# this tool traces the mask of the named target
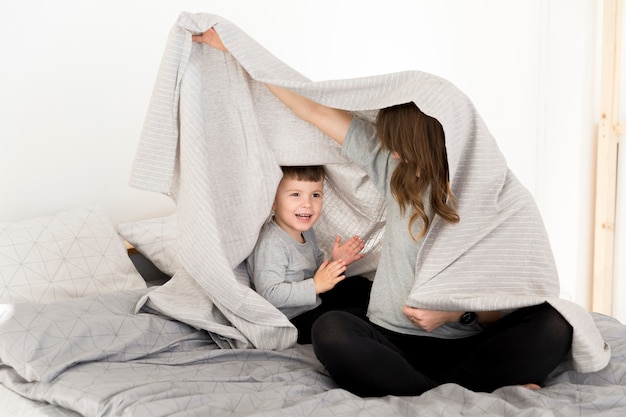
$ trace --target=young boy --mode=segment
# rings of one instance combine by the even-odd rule
[[[356,235],[342,244],[340,235],[335,239],[330,260],[325,260],[312,227],[321,215],[323,200],[324,172],[323,166],[283,166],[283,177],[278,186],[273,206],[273,217],[262,228],[254,250],[247,260],[247,265],[255,290],[285,314],[298,330],[298,343],[311,343],[310,330],[314,321],[325,312],[334,309],[344,309],[363,316],[367,309],[371,284],[368,279],[357,276],[346,279],[344,273],[348,264],[363,257],[363,240]]]

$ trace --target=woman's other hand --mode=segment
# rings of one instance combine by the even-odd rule
[[[192,35],[192,41],[197,42],[204,43],[212,47],[222,51],[226,51],[227,50],[214,28],[212,28],[199,35]]]
[[[413,324],[428,332],[432,332],[433,331],[445,323],[458,321],[462,312],[452,312],[433,310],[420,309],[407,306],[404,306],[403,313]]]

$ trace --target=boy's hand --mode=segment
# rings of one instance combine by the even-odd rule
[[[192,35],[192,41],[197,42],[204,43],[217,49],[223,51],[227,50],[214,28],[212,28],[199,35]]]
[[[338,282],[342,281],[346,276],[342,274],[346,269],[345,263],[341,260],[330,262],[328,259],[323,262],[316,272],[313,278],[315,284],[316,294],[324,293],[332,289]]]
[[[363,258],[364,254],[361,253],[364,247],[364,241],[359,236],[355,236],[347,240],[345,243],[341,244],[342,236],[337,236],[334,243],[331,256],[333,260],[343,260],[347,266],[348,265],[357,260]]]

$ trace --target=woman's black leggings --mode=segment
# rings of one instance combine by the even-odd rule
[[[418,395],[438,385],[450,382],[459,384],[474,391],[490,392],[502,386],[541,382],[564,358],[570,350],[573,330],[570,324],[548,303],[519,309],[497,321],[478,334],[466,338],[452,339],[407,335],[387,330],[355,315],[340,311],[331,311],[320,317],[314,324],[312,330],[312,342],[317,357],[326,367],[331,376],[341,387],[361,396]]]

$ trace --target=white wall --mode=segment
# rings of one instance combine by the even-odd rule
[[[626,137],[622,135],[619,142],[623,145],[619,147],[618,168],[617,197],[616,212],[616,237],[614,258],[615,260],[615,271],[613,288],[614,292],[613,297],[613,316],[619,319],[622,323],[626,323],[626,284],[626,182],[626,155],[624,143]]]
[[[534,192],[551,239],[561,279],[562,296],[575,301],[589,308],[591,293],[593,226],[595,182],[595,144],[599,114],[599,75],[602,2],[578,0],[571,2],[564,0],[552,1],[542,3],[542,41],[540,47],[541,59],[539,91],[539,100],[537,104],[538,130],[536,155],[537,166]]]
[[[618,172],[615,229],[616,237],[614,255],[614,263],[615,269],[614,273],[613,294],[613,315],[623,323],[626,323],[626,274],[626,144],[626,135],[622,133],[619,139],[621,145],[618,149],[618,161],[617,174]],[[626,124],[626,41],[626,32],[623,32],[621,46],[621,77],[619,101],[619,120],[621,124]],[[626,27],[626,14],[622,13],[622,27]]]
[[[535,195],[546,222],[561,275],[563,296],[588,307],[591,245],[591,213],[596,57],[596,19],[599,0],[388,0],[384,2],[361,0],[282,0],[268,1],[246,0],[213,1],[117,0],[32,0],[28,2],[3,2],[0,6],[0,52],[3,60],[0,88],[0,219],[14,219],[49,213],[94,200],[102,201],[115,223],[170,213],[174,206],[166,197],[130,189],[126,184],[156,74],[169,29],[181,11],[217,13],[237,24],[286,62],[312,79],[348,78],[409,69],[428,71],[450,79],[473,99],[499,143],[514,172]]]

